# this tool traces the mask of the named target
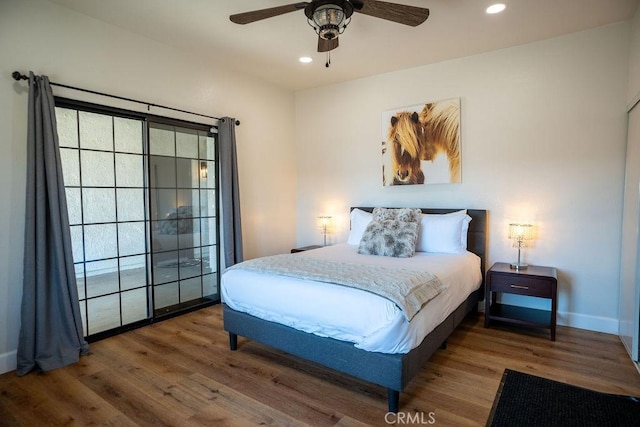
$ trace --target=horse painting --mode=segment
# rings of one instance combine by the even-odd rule
[[[420,105],[391,113],[386,138],[383,142],[383,185],[397,185],[460,182],[460,161],[459,98]]]
[[[425,104],[420,114],[420,122],[422,127],[420,160],[432,161],[440,154],[444,154],[448,161],[450,180],[449,182],[453,183],[460,182],[460,135],[459,126],[460,122],[459,115],[460,117],[459,99]]]
[[[420,158],[421,148],[420,144],[422,129],[419,119],[419,114],[415,112],[404,111],[397,113],[391,117],[387,139],[390,147],[386,147],[383,142],[383,156],[388,148],[390,148],[390,168],[391,172],[389,176],[382,175],[385,185],[423,184],[425,178],[420,165]]]

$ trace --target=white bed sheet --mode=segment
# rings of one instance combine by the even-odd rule
[[[222,301],[235,310],[321,336],[351,342],[357,347],[369,351],[388,353],[406,353],[420,344],[426,335],[438,325],[474,291],[479,288],[482,280],[479,257],[471,252],[460,254],[439,254],[418,252],[412,258],[397,258],[357,254],[357,245],[339,244],[296,254],[295,256],[303,256],[369,265],[378,265],[431,271],[446,285],[447,289],[431,300],[409,323],[395,304],[383,297],[364,291],[344,286],[238,269],[226,270],[221,277],[221,289]]]

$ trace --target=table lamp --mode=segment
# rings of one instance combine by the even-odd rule
[[[319,216],[318,219],[318,228],[321,232],[323,234],[324,238],[323,246],[327,246],[326,245],[327,234],[330,234],[333,219],[332,216]]]
[[[509,225],[509,233],[508,238],[513,241],[513,247],[518,247],[518,258],[516,263],[511,263],[510,265],[511,269],[520,270],[528,268],[528,264],[521,262],[521,247],[527,247],[528,241],[532,239],[532,232],[533,226],[530,224],[517,224],[513,223]]]

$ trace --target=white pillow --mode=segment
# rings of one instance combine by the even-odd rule
[[[421,226],[415,251],[422,252],[447,253],[462,253],[466,250],[467,244],[467,233],[469,224],[471,217],[467,215],[466,210],[462,210],[446,214],[423,214],[421,221]]]
[[[349,234],[347,243],[351,245],[359,245],[365,230],[370,222],[372,221],[372,213],[366,212],[360,209],[353,209],[350,214],[351,228]]]

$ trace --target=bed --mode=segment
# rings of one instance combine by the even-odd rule
[[[388,395],[388,412],[398,412],[400,393],[436,350],[446,345],[446,340],[468,313],[477,311],[479,301],[483,300],[486,244],[486,210],[467,209],[466,214],[471,218],[466,235],[467,258],[476,257],[479,270],[476,286],[465,294],[456,297],[455,303],[444,312],[437,315],[441,317],[428,333],[413,339],[398,339],[388,345],[386,339],[381,347],[379,340],[367,338],[360,342],[338,327],[333,328],[339,332],[313,329],[313,325],[305,327],[304,320],[282,314],[282,319],[263,313],[260,307],[253,309],[251,300],[238,302],[239,297],[232,292],[234,276],[225,272],[222,277],[223,315],[224,329],[229,332],[230,348],[233,352],[238,349],[238,336],[244,337],[371,383],[386,387]],[[309,257],[322,258],[332,250],[348,260],[350,256],[348,251],[355,251],[344,244],[323,252],[324,248],[304,254]],[[246,286],[250,290],[254,283],[263,280],[257,272],[244,272],[250,274],[234,278],[239,287]],[[271,305],[278,306],[283,299],[280,293],[274,291],[272,296],[261,294],[260,299]],[[398,335],[421,335],[415,332],[397,331],[390,317],[388,331],[384,333],[392,339]],[[452,215],[461,209],[420,209],[426,216],[447,214]],[[423,323],[421,319],[427,319],[427,310],[419,310],[409,322],[403,322],[410,326]],[[352,228],[353,224],[353,209],[371,214],[373,207],[352,208]],[[448,294],[448,289],[433,298],[433,307],[440,307],[436,300]],[[293,286],[280,292],[289,292],[296,287],[295,278]],[[416,252],[415,261],[422,262],[421,255]],[[265,274],[270,280],[274,281],[274,275]],[[397,322],[398,312],[394,312],[392,316]],[[275,278],[275,283],[286,281]],[[333,288],[344,288],[334,284]],[[355,331],[354,337],[361,332]]]

